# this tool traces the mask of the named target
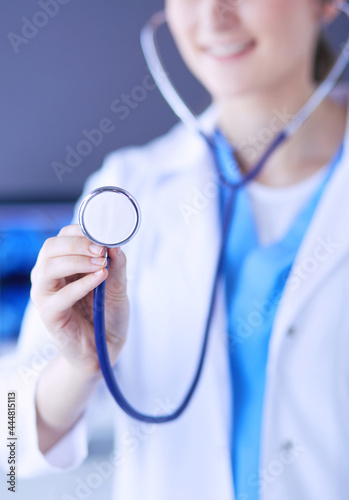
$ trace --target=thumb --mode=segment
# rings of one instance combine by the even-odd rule
[[[120,247],[108,249],[109,262],[108,271],[108,278],[106,284],[106,293],[113,295],[117,294],[117,295],[126,293],[127,282],[126,273],[126,268],[127,260],[125,255],[122,251]]]

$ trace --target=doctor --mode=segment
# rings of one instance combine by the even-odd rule
[[[246,187],[247,208],[240,204],[240,217],[226,261],[226,284],[220,291],[203,378],[190,406],[178,421],[160,426],[137,423],[115,408],[115,453],[110,459],[115,475],[114,499],[252,500],[343,499],[349,490],[349,310],[349,234],[346,216],[349,210],[349,133],[347,125],[348,89],[339,85],[298,132],[275,152],[260,175]],[[148,413],[163,414],[177,407],[193,375],[202,338],[221,235],[221,204],[225,192],[215,177],[212,155],[200,137],[179,125],[164,136],[141,148],[130,148],[108,155],[103,167],[88,180],[84,194],[102,185],[119,185],[134,194],[142,209],[143,220],[139,234],[122,251],[110,250],[110,266],[107,272],[102,248],[91,246],[76,224],[66,227],[44,244],[32,273],[32,305],[27,310],[19,343],[16,375],[19,404],[18,429],[23,444],[18,469],[23,475],[75,468],[87,455],[85,409],[101,379],[95,348],[92,319],[92,290],[107,277],[106,320],[109,354],[124,393],[136,408]],[[332,20],[337,10],[322,0],[245,0],[230,3],[217,0],[166,0],[166,15],[174,38],[187,65],[212,95],[213,105],[200,119],[210,131],[219,129],[224,140],[233,145],[241,173],[247,174],[275,135],[308,99],[332,62],[320,38],[321,25]],[[31,363],[32,350],[46,345],[55,338],[59,352],[37,376],[24,378],[18,367]],[[258,256],[262,259],[251,277],[242,250],[251,232],[255,231]],[[283,274],[285,281],[280,297],[271,304],[262,290],[268,277],[279,278]],[[268,269],[263,260],[270,249],[277,250]],[[291,266],[286,275],[280,263],[284,257]],[[230,279],[234,270],[241,273],[236,285]]]

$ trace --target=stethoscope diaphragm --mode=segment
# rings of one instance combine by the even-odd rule
[[[139,229],[141,221],[141,214],[139,205],[133,196],[125,190],[121,188],[112,186],[106,186],[94,190],[87,195],[83,200],[79,209],[79,224],[82,231],[86,237],[96,244],[110,248],[117,247],[125,244],[133,238]]]

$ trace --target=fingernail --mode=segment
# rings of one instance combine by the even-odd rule
[[[102,255],[104,251],[104,248],[100,246],[96,245],[90,245],[89,250],[90,248],[90,252],[96,255]]]
[[[103,273],[103,269],[99,270],[94,273],[95,276],[99,276]]]
[[[121,251],[121,247],[117,247],[117,255],[120,255],[122,250]]]

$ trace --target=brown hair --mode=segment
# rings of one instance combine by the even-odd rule
[[[314,76],[315,81],[319,82],[323,81],[332,67],[335,61],[335,57],[333,52],[328,42],[323,34],[320,34],[316,49],[315,57]]]

